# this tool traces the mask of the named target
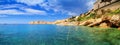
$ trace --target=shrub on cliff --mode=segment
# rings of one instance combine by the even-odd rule
[[[95,13],[90,13],[90,14],[84,17],[78,17],[77,21],[83,21],[93,18],[95,18],[96,13],[95,15]]]
[[[80,15],[77,20],[78,21],[80,21],[84,20],[84,17],[80,17]]]
[[[91,13],[89,17],[90,18],[95,18],[96,13],[95,15],[95,13]]]
[[[118,9],[112,12],[110,13],[113,14],[120,14],[120,9]]]

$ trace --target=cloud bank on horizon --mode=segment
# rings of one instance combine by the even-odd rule
[[[95,0],[0,0],[0,15],[78,15],[85,12],[89,10],[93,7],[93,2],[94,4]],[[0,16],[3,17],[7,17],[5,16]]]

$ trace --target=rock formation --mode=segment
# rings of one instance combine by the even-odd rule
[[[70,18],[62,20],[58,20],[54,22],[50,22],[40,21],[33,21],[29,23],[31,24],[50,24],[65,25],[78,25],[83,26],[96,27],[109,28],[110,27],[115,28],[119,28],[120,30],[120,0],[97,0],[94,4],[94,8],[91,10],[83,14],[81,14],[78,16],[74,16]],[[106,3],[109,2],[111,2],[107,4],[103,4]]]
[[[120,30],[120,0],[99,0],[94,4],[94,8],[86,13],[82,14],[79,15],[81,16],[76,16],[63,20],[55,21],[54,25],[55,24],[64,25],[78,25],[85,26],[94,27],[98,26],[96,27],[110,28],[108,27],[119,28]],[[104,5],[102,4],[107,2],[112,2],[108,4],[104,4]],[[103,6],[100,6],[101,5]]]

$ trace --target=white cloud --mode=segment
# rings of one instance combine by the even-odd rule
[[[25,12],[20,11],[15,9],[1,10],[0,11],[0,15],[6,15],[4,14],[11,15],[47,15],[47,13],[45,11],[37,10],[29,8],[24,8],[24,10]]]
[[[29,5],[29,6],[35,6],[35,5],[39,5],[41,7],[49,11],[52,10],[55,12],[55,15],[56,13],[61,13],[61,14],[68,14],[68,15],[79,15],[82,11],[81,11],[82,9],[81,9],[82,7],[80,6],[81,4],[80,1],[83,1],[84,2],[84,1],[87,1],[87,3],[85,3],[88,6],[88,9],[91,9],[92,8],[93,4],[95,2],[95,0],[76,0],[75,2],[74,0],[47,0],[47,2],[45,2],[45,0],[16,0],[17,2],[22,3]],[[0,9],[2,9],[3,6],[3,10],[4,8],[18,8],[25,11],[25,12],[19,11],[19,10],[8,10],[11,14],[39,14],[39,15],[44,15],[48,13],[42,10],[32,9],[33,8],[27,7],[27,6],[23,6],[23,5],[16,4],[16,5],[8,5],[6,6],[4,5],[2,6],[0,5]],[[71,7],[67,7],[66,4],[72,4],[73,3],[73,5],[70,5]],[[4,10],[4,13],[5,11],[7,12],[6,10]],[[73,6],[77,5],[76,7]],[[61,3],[60,1],[62,1]],[[66,1],[67,3],[65,3]],[[0,10],[1,12],[2,10]],[[64,5],[63,2],[64,2]],[[80,5],[77,4],[80,4]],[[87,7],[86,7],[87,8]],[[86,9],[87,10],[87,9]],[[10,11],[11,11],[11,12]]]
[[[61,3],[63,3],[63,2],[60,2],[60,1],[69,1],[72,2],[73,0],[48,0],[49,1],[41,4],[39,4],[41,7],[45,8],[46,10],[53,10],[55,13],[67,14],[67,15],[79,15],[79,12],[82,12],[80,11],[80,7],[77,7],[77,8],[72,8],[72,9],[65,9],[65,8],[70,8],[66,6],[63,6],[63,4],[61,5]],[[65,3],[64,3],[65,4]],[[72,4],[72,3],[71,4]],[[71,7],[70,7],[71,8]],[[79,10],[79,11],[78,11]]]
[[[14,9],[10,9],[12,10],[0,10],[0,14],[10,14],[14,15],[19,14],[26,14],[23,12],[21,12]]]
[[[47,10],[53,9],[51,10],[57,11],[60,6],[57,6],[58,0],[46,0],[49,2],[45,2],[45,0],[17,0],[17,2],[26,4],[32,6],[37,5],[37,4],[41,7]]]
[[[41,7],[47,9],[45,10],[50,10],[51,7],[50,6],[48,2],[43,2],[45,3],[39,4]]]
[[[28,5],[34,5],[43,3],[45,0],[17,0],[17,2],[22,3],[24,3]]]
[[[9,4],[5,5],[0,5],[0,15],[4,14],[13,15],[46,15],[47,14],[46,11],[34,9],[31,8],[23,5],[18,4],[14,4],[10,5]],[[2,10],[3,9],[5,10]],[[21,10],[22,10],[22,11],[21,12]]]
[[[80,13],[84,13],[83,10],[86,10],[87,11],[87,10],[90,10],[93,7],[93,4],[94,4],[95,0],[76,0],[75,2],[74,0],[50,0],[48,2],[49,5],[48,6],[52,7],[50,9],[53,9],[55,12],[60,12],[61,11],[62,13],[65,13],[69,15],[79,15]],[[82,5],[81,2],[85,2]],[[86,8],[82,8],[85,7],[87,5],[87,7]],[[66,7],[70,5],[70,7]],[[62,1],[61,3],[60,1]],[[67,2],[66,4],[65,2]],[[63,2],[64,2],[64,5]],[[80,6],[83,6],[83,7]],[[72,3],[74,3],[72,4]],[[70,4],[68,5],[68,4]],[[78,5],[76,6],[76,5]],[[78,4],[79,4],[79,5]],[[66,5],[66,6],[65,6]],[[83,5],[84,5],[84,6]]]
[[[68,15],[76,16],[77,14],[76,13],[68,12]]]
[[[5,5],[0,5],[0,9],[4,9],[15,8],[21,9],[22,8],[28,8],[28,7],[23,5],[17,4],[7,4]]]
[[[43,8],[49,11],[49,10],[53,10],[55,13],[60,12],[61,12],[61,14],[67,13],[68,15],[75,14],[75,11],[71,12],[73,11],[69,11],[65,9],[64,10],[62,5],[59,5],[60,1],[59,3],[60,0],[47,0],[47,2],[44,1],[46,0],[17,0],[17,2],[24,3],[28,5],[32,5],[30,6],[35,5],[39,4],[42,8]],[[71,1],[72,1],[73,0],[71,0]],[[75,7],[75,9],[76,9],[76,8]],[[78,9],[77,8],[77,10],[78,10]]]
[[[33,14],[45,15],[48,14],[44,11],[38,10],[27,8],[24,10],[28,13]]]
[[[95,0],[88,0],[90,1],[85,4],[88,6],[88,9],[94,8],[93,7]]]

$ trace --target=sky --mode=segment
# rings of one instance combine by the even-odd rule
[[[26,24],[31,21],[51,21],[60,20],[68,18],[72,16],[77,16],[88,11],[89,10],[91,10],[95,1],[96,0],[0,0],[0,24],[5,24],[3,23],[12,24]]]

